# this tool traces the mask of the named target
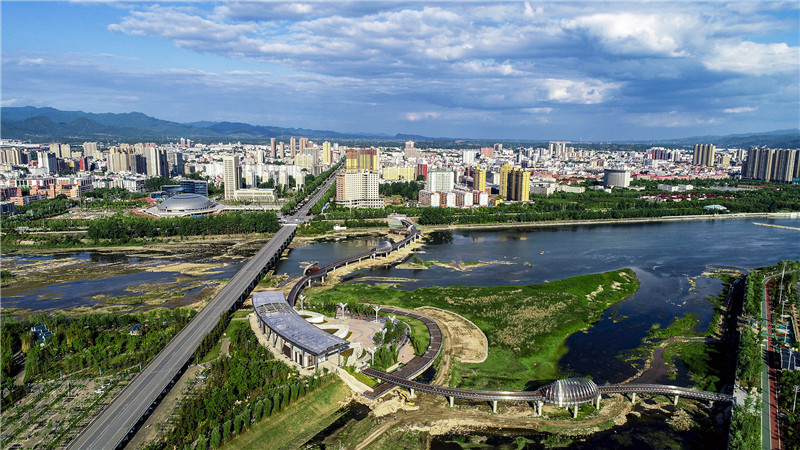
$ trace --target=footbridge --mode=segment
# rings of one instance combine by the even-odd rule
[[[410,390],[412,396],[418,391],[446,397],[452,407],[456,398],[472,401],[486,401],[491,403],[493,412],[497,412],[497,401],[518,402],[529,402],[535,406],[537,414],[541,415],[541,408],[544,403],[564,407],[575,407],[573,415],[577,415],[577,405],[594,402],[599,407],[602,395],[621,394],[630,394],[631,401],[635,403],[637,394],[662,395],[673,398],[673,403],[677,406],[678,399],[682,397],[711,402],[717,401],[732,402],[734,398],[730,395],[676,386],[652,384],[622,384],[597,386],[589,379],[572,379],[560,380],[532,391],[495,391],[462,389],[423,383],[404,377],[398,373],[388,373],[367,367],[362,372],[367,375]]]
[[[421,232],[413,223],[406,219],[402,219],[401,222],[406,228],[406,235],[402,240],[392,243],[391,246],[381,247],[375,247],[369,251],[335,261],[323,267],[312,268],[307,268],[301,278],[292,288],[287,297],[287,302],[293,307],[297,299],[303,289],[310,287],[313,282],[324,282],[329,273],[343,267],[369,259],[374,259],[378,257],[385,257],[397,250],[407,246],[419,239]]]

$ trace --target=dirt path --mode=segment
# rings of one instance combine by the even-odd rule
[[[415,308],[415,310],[437,321],[444,335],[449,338],[444,339],[447,350],[452,352],[452,357],[463,363],[479,363],[485,361],[488,355],[488,340],[484,333],[473,323],[464,317],[452,312],[429,306]]]

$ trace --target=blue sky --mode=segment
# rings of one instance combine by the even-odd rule
[[[43,106],[100,113],[138,111],[162,119],[177,121],[222,120],[347,132],[404,133],[439,137],[592,140],[651,139],[800,128],[800,8],[796,1],[685,2],[318,2],[296,3],[268,2],[2,2],[2,106]]]

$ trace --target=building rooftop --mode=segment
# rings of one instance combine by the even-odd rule
[[[253,303],[254,309],[259,318],[272,330],[295,345],[315,355],[322,355],[345,349],[349,346],[348,341],[335,336],[311,324],[295,312],[287,302],[284,293],[276,291],[265,291],[253,294]]]

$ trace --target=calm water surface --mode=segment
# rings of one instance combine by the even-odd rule
[[[412,270],[395,268],[363,270],[350,282],[357,282],[364,277],[402,277],[416,280],[403,284],[402,290],[429,286],[534,284],[583,274],[601,272],[628,267],[636,272],[641,287],[637,293],[606,311],[601,320],[586,332],[574,334],[565,342],[569,350],[560,362],[561,371],[568,375],[590,375],[598,383],[619,382],[635,374],[636,369],[616,356],[639,346],[652,324],[657,323],[663,327],[688,312],[697,313],[704,329],[713,315],[712,306],[705,298],[720,293],[721,281],[701,276],[709,268],[733,267],[750,268],[773,264],[782,259],[800,259],[800,231],[754,225],[752,218],[662,223],[550,227],[546,228],[478,231],[459,230],[434,233],[418,256],[427,261],[499,261],[511,264],[494,264],[461,271],[434,266],[427,270]],[[756,219],[762,223],[800,227],[800,219]]]

